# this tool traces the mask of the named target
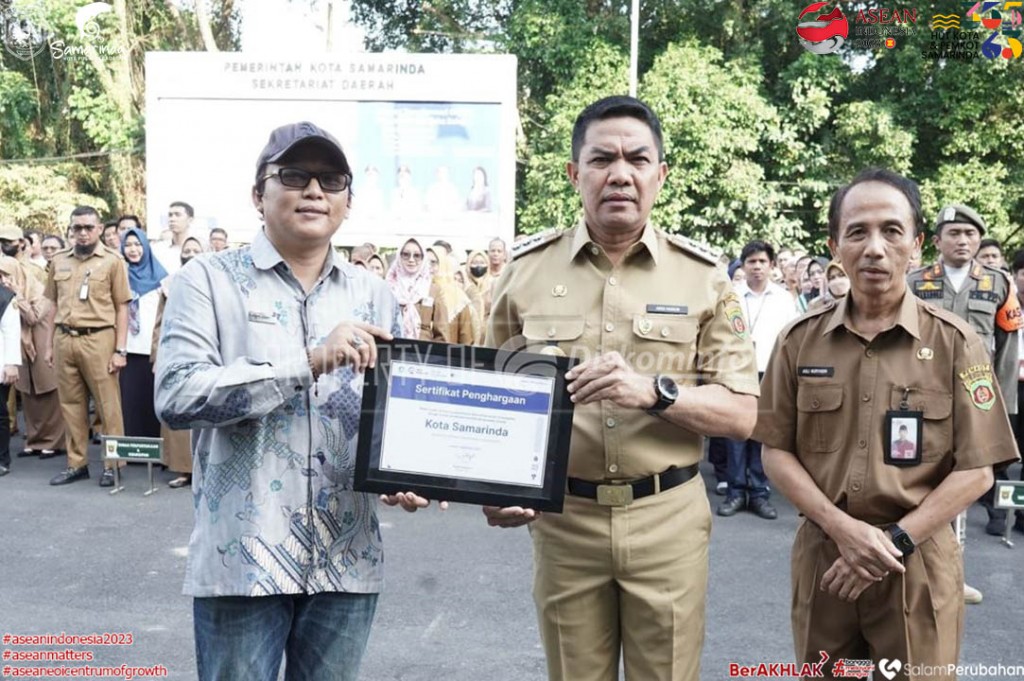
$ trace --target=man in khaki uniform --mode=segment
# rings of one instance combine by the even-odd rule
[[[588,106],[576,120],[568,175],[582,198],[584,219],[571,230],[524,241],[496,285],[486,345],[561,353],[583,360],[566,375],[575,409],[564,513],[541,515],[525,508],[484,508],[490,524],[508,527],[533,522],[535,581],[534,593],[550,678],[576,681],[617,679],[621,650],[627,678],[654,681],[700,679],[711,516],[704,486],[697,471],[703,434],[745,439],[752,429],[758,384],[754,355],[736,296],[714,256],[685,239],[664,234],[647,220],[667,172],[659,120],[645,104],[631,97],[609,97]]]
[[[74,247],[57,253],[50,262],[48,280],[45,295],[55,304],[49,315],[56,327],[56,337],[47,340],[45,360],[52,367],[55,355],[58,366],[58,393],[68,435],[67,449],[68,467],[50,481],[50,485],[61,485],[88,478],[88,398],[91,393],[106,435],[123,435],[123,421],[117,372],[125,366],[127,351],[128,304],[132,299],[125,260],[99,243],[102,226],[98,213],[91,206],[81,206],[72,211],[70,228],[75,239]],[[105,463],[105,468],[99,486],[113,486],[113,463]]]
[[[1015,457],[1013,439],[986,346],[968,324],[955,315],[922,302],[909,292],[904,275],[908,258],[924,237],[917,185],[902,176],[878,169],[864,172],[834,195],[829,212],[829,245],[851,279],[850,294],[795,321],[780,336],[763,381],[755,438],[765,443],[764,464],[771,480],[805,517],[794,541],[792,560],[792,623],[797,662],[819,663],[821,650],[837,658],[887,660],[885,670],[900,679],[938,678],[915,671],[918,665],[946,665],[958,661],[963,616],[961,551],[949,522],[992,483],[992,466]],[[914,452],[892,451],[901,426],[906,426]]]

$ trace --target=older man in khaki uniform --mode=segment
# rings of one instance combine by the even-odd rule
[[[715,258],[687,240],[665,234],[647,220],[666,173],[660,123],[648,106],[631,97],[610,97],[588,106],[576,120],[568,177],[582,197],[584,219],[573,229],[524,242],[496,285],[487,346],[520,347],[575,356],[584,361],[566,375],[576,405],[564,513],[539,515],[529,508],[484,508],[490,524],[509,527],[533,521],[536,606],[551,679],[576,681],[617,679],[621,653],[627,678],[650,680],[698,680],[703,636],[711,518],[704,485],[697,471],[703,434],[745,439],[752,429],[758,384],[753,350],[735,294]]]
[[[992,483],[992,465],[1016,458],[1014,441],[985,344],[963,319],[916,299],[905,282],[906,261],[924,237],[917,185],[902,176],[878,169],[863,173],[834,195],[829,213],[829,244],[851,278],[850,294],[794,322],[780,336],[763,381],[755,438],[765,443],[764,464],[771,480],[805,517],[797,533],[792,552],[792,622],[797,662],[819,663],[821,650],[831,656],[830,669],[839,658],[876,660],[887,679],[946,679],[919,668],[957,663],[963,623],[962,554],[949,522]],[[916,446],[910,452],[892,449],[903,426]]]
[[[55,304],[49,315],[56,329],[56,337],[47,340],[45,359],[53,367],[54,355],[58,364],[58,393],[68,435],[68,467],[50,481],[50,485],[61,485],[88,478],[88,399],[91,393],[106,435],[123,435],[123,420],[117,372],[126,365],[128,320],[128,303],[132,300],[125,260],[99,243],[102,224],[95,209],[83,205],[72,212],[70,229],[75,239],[74,246],[55,255],[49,264],[49,278],[44,295]],[[113,486],[113,463],[106,463],[99,486]]]

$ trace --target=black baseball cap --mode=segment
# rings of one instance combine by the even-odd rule
[[[327,149],[344,172],[350,173],[350,166],[340,144],[335,137],[326,131],[310,122],[304,121],[280,126],[271,132],[268,142],[261,152],[257,162],[256,175],[256,182],[259,183],[261,173],[267,164],[276,162],[299,144],[315,144]]]

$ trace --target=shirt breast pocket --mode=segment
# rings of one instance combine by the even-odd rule
[[[844,400],[844,386],[840,384],[817,384],[797,387],[797,441],[799,447],[815,453],[833,453],[839,449],[845,436],[842,426],[843,417],[841,408]]]
[[[942,391],[926,389],[912,389],[906,399],[910,411],[920,411],[923,415],[923,437],[922,462],[936,462],[941,460],[952,451],[952,394]],[[891,389],[890,410],[900,410],[905,392],[903,388],[895,387]]]
[[[566,356],[575,357],[583,361],[589,357],[589,349],[585,343],[586,322],[584,318],[575,316],[538,315],[524,318],[522,334],[527,341],[528,351],[533,352],[538,352],[546,346],[557,345]]]
[[[632,346],[627,359],[636,371],[642,374],[652,374],[664,373],[678,376],[687,373],[692,373],[694,348],[698,332],[698,324],[695,318],[687,316],[644,314],[635,314],[632,321]]]
[[[967,305],[970,325],[981,335],[986,336],[991,336],[994,332],[994,323],[997,310],[997,305],[993,302],[988,300],[977,298],[970,298]]]

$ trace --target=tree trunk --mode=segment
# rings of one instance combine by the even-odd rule
[[[219,51],[213,36],[213,33],[211,28],[209,11],[206,5],[206,0],[195,0],[195,9],[196,17],[202,39],[206,50],[211,52],[215,52]]]

